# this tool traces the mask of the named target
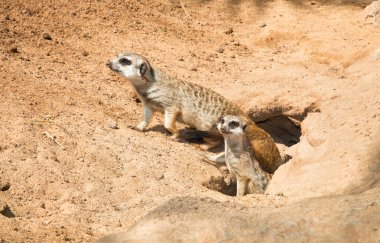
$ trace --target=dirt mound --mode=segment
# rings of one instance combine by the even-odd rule
[[[333,205],[326,220],[321,223],[307,221],[318,233],[322,226],[333,227],[331,232],[351,232],[353,238],[365,240],[375,236],[378,204],[371,205],[379,177],[379,163],[372,159],[378,150],[375,144],[380,129],[379,64],[380,33],[377,26],[363,18],[364,1],[356,5],[345,1],[248,1],[184,1],[148,0],[124,1],[51,1],[47,3],[15,0],[0,5],[0,115],[0,242],[55,242],[59,241],[88,242],[112,233],[126,231],[135,232],[146,227],[145,222],[153,222],[144,215],[162,215],[158,212],[164,208],[170,216],[161,219],[174,225],[201,219],[213,214],[223,220],[237,217],[235,221],[253,235],[261,233],[243,222],[248,215],[255,216],[247,222],[256,223],[263,219],[262,231],[271,235],[269,226],[276,226],[295,204],[294,215],[309,214],[301,206]],[[247,195],[239,199],[207,188],[201,184],[222,175],[218,168],[206,162],[205,157],[213,153],[200,151],[192,144],[171,140],[163,128],[163,116],[157,115],[146,133],[140,133],[131,128],[141,120],[142,108],[126,80],[113,74],[104,64],[121,50],[130,50],[146,56],[154,66],[175,77],[211,88],[241,106],[256,121],[274,136],[282,152],[294,157],[275,173],[266,195]],[[302,229],[307,240],[307,227],[289,222],[282,229],[295,239],[296,229]],[[216,223],[208,219],[196,227],[205,228],[200,238],[219,228],[207,224]],[[179,205],[182,199],[184,205],[197,204],[198,208],[186,209],[186,218],[180,219],[182,207],[169,208],[170,204]],[[360,218],[360,223],[337,225],[346,218],[349,222],[353,214]],[[229,229],[221,224],[215,224],[233,235],[239,235],[239,229]],[[321,199],[308,199],[297,204],[292,202],[321,195]],[[216,178],[214,190],[224,184]],[[361,223],[366,216],[369,221],[368,227]],[[341,209],[336,205],[347,198]],[[220,234],[209,234],[219,240]],[[335,195],[361,193],[357,195]]]
[[[362,242],[369,242],[376,241],[380,236],[379,230],[380,220],[378,216],[380,212],[380,202],[378,198],[379,188],[363,194],[352,196],[338,196],[307,199],[294,204],[276,209],[260,208],[246,208],[241,205],[236,206],[229,203],[222,203],[209,198],[199,198],[183,197],[171,199],[165,204],[155,209],[130,228],[128,232],[108,236],[96,242],[160,242],[169,240],[175,242],[180,241],[191,242],[219,242],[223,241],[244,242],[282,241],[291,242],[302,242],[306,241],[317,242],[325,241],[346,242],[355,239]]]

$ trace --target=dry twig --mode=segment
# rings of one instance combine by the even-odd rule
[[[45,131],[45,135],[57,144],[64,150],[67,149],[65,147],[56,140],[55,136],[50,135],[47,131]]]
[[[186,14],[190,19],[192,18],[188,12],[187,12],[183,3],[182,0],[179,0],[182,8]]]

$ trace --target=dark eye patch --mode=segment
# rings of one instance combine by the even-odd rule
[[[131,63],[131,61],[126,58],[121,58],[119,61],[120,64],[125,65],[130,65]]]
[[[229,127],[233,129],[234,128],[238,127],[239,126],[239,122],[233,121],[232,120],[229,124]]]

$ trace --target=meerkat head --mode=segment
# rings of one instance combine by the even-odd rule
[[[245,120],[238,116],[227,115],[221,119],[220,120],[217,126],[219,131],[223,136],[227,136],[235,134],[236,135],[240,135],[245,133],[247,127],[247,123]]]
[[[143,85],[152,80],[152,69],[147,59],[140,55],[131,53],[119,54],[115,59],[113,59],[108,61],[106,65],[112,70],[117,73],[123,76],[128,80],[135,86],[139,86]]]

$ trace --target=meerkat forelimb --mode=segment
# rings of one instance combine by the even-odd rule
[[[237,196],[242,196],[246,193],[264,193],[271,177],[271,175],[263,170],[260,165],[255,156],[247,136],[247,132],[250,122],[242,117],[229,115],[222,118],[218,124],[218,129],[224,138],[225,144],[225,157],[227,166],[231,174],[235,175],[237,179]]]

